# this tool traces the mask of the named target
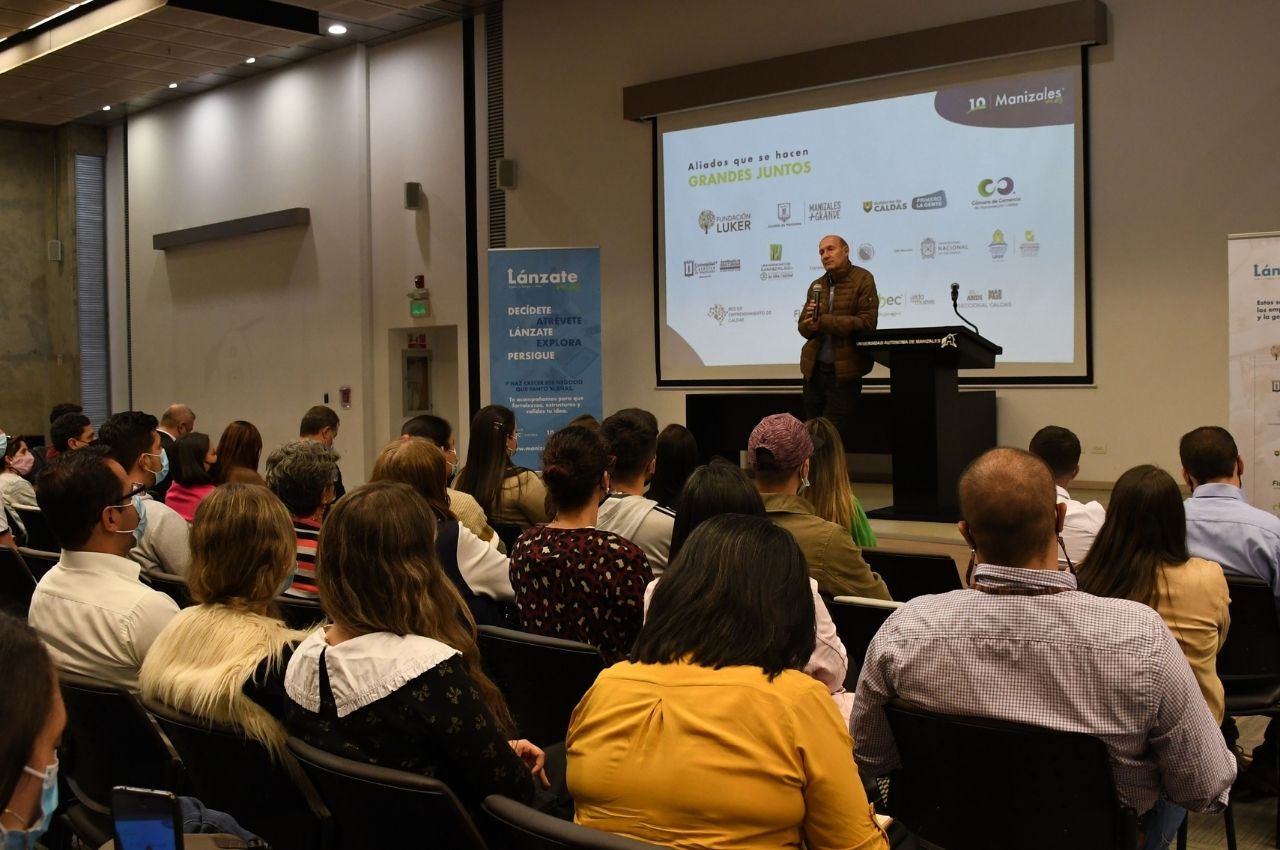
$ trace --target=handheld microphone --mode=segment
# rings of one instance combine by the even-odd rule
[[[808,294],[809,300],[813,306],[813,312],[812,317],[815,322],[818,318],[820,306],[822,286],[821,279],[811,284]]]
[[[958,309],[958,304],[959,284],[953,281],[950,286],[951,298],[953,305],[953,310],[960,319],[973,330],[975,334],[980,334],[978,328],[961,314]]]

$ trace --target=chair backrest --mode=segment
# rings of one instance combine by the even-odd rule
[[[518,525],[513,523],[499,522],[490,519],[489,523],[504,545],[507,552],[510,553],[512,547],[516,541],[521,535],[525,529]]]
[[[292,629],[307,630],[325,621],[326,617],[318,599],[313,599],[281,595],[276,598],[275,602],[279,610],[281,619]]]
[[[448,848],[459,850],[484,850],[486,845],[471,818],[455,795],[443,782],[422,775],[350,760],[316,748],[297,738],[289,738],[288,746],[332,814],[334,846],[347,850],[383,850],[387,848],[416,846]]]
[[[633,850],[654,850],[659,846],[586,827],[543,813],[512,799],[499,795],[490,795],[484,802],[484,810],[497,834],[492,841],[509,850]]]
[[[205,806],[229,813],[246,829],[260,836],[277,850],[307,850],[328,845],[330,814],[299,767],[274,760],[263,745],[231,727],[211,723],[151,699],[143,699],[143,706],[157,721],[182,759],[192,792]]]
[[[19,547],[19,551],[28,568],[37,582],[55,565],[61,560],[60,551],[44,551],[23,546]]]
[[[1137,815],[1118,802],[1106,745],[1092,736],[988,719],[940,715],[892,699],[885,708],[903,768],[892,775],[887,800],[890,811],[916,836],[951,850],[1068,850],[1136,847]]]
[[[963,587],[954,559],[946,555],[897,552],[881,549],[866,548],[861,551],[869,566],[883,578],[894,600],[904,602],[923,595],[945,593]]]
[[[597,648],[578,642],[537,635],[491,626],[478,626],[478,645],[484,669],[504,695],[521,735],[544,747],[565,739],[572,711],[607,664]]]
[[[854,689],[870,643],[879,629],[893,612],[904,603],[859,597],[840,596],[828,602],[828,610],[837,632],[848,653],[848,667],[845,683],[846,690]]]
[[[52,532],[41,510],[37,508],[14,506],[13,509],[21,519],[26,531],[26,546],[32,549],[57,553],[61,551],[61,546]]]
[[[182,769],[179,759],[155,724],[142,709],[136,697],[120,687],[68,672],[60,672],[60,687],[67,715],[61,759],[61,769],[79,800],[94,810],[104,814],[109,812],[111,787],[118,785],[181,791]]]
[[[36,581],[20,553],[7,545],[0,545],[0,610],[13,616],[26,620]]]
[[[1258,579],[1232,576],[1226,576],[1229,591],[1231,627],[1226,640],[1217,657],[1217,671],[1227,690],[1234,683],[1255,683],[1268,680],[1280,680],[1280,620],[1277,616],[1276,599],[1270,584]]]
[[[191,607],[194,603],[185,577],[164,571],[154,566],[145,572],[145,579],[153,588],[162,592],[171,597],[180,608]]]

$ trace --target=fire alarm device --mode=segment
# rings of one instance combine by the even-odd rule
[[[347,409],[351,409],[351,400],[352,390],[350,386],[343,386],[339,388],[339,397],[342,408]]]

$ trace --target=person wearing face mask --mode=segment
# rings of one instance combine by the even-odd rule
[[[5,850],[24,850],[35,847],[48,828],[58,803],[58,759],[56,750],[66,724],[66,716],[55,672],[48,653],[33,630],[20,620],[0,613],[0,670],[4,671],[6,694],[0,703],[0,846]]]
[[[543,478],[558,508],[554,521],[527,529],[511,548],[511,582],[524,631],[583,642],[598,647],[609,664],[626,658],[642,625],[644,588],[654,577],[642,549],[617,534],[596,528],[599,508],[610,490],[609,457],[599,432],[580,426],[569,426],[551,435],[543,452]]]
[[[273,612],[273,599],[291,582],[295,564],[289,513],[279,499],[261,485],[226,484],[199,504],[191,530],[192,560],[187,582],[196,605],[180,611],[157,637],[141,667],[139,680],[142,695],[206,720],[236,726],[278,758],[283,757],[287,735],[282,722],[286,700],[283,683],[289,656],[308,632],[289,629]]]
[[[459,467],[459,459],[453,429],[446,419],[429,414],[424,414],[407,419],[401,430],[401,440],[407,440],[413,437],[421,437],[431,442],[441,449],[448,464],[447,484],[455,481]],[[446,486],[446,493],[450,510],[461,524],[472,532],[475,536],[505,553],[505,547],[488,521],[484,510],[472,495]]]
[[[293,536],[296,541],[296,566],[292,578],[283,591],[286,595],[304,598],[318,598],[315,569],[317,545],[322,524],[331,504],[336,500],[337,463],[339,456],[319,442],[307,440],[288,442],[270,454],[265,467],[267,487],[282,501],[292,518]]]
[[[0,433],[0,453],[3,457],[3,464],[0,468],[0,495],[9,507],[37,507],[34,488],[26,478],[34,467],[35,457],[29,450],[25,440],[19,436]]]
[[[769,518],[777,525],[791,533],[804,553],[811,577],[817,582],[820,592],[831,597],[845,595],[890,600],[891,596],[883,580],[870,569],[846,528],[818,517],[809,502],[798,495],[801,488],[807,486],[810,461],[815,446],[803,424],[789,414],[776,414],[765,418],[753,429],[748,441],[748,460],[755,474],[755,484],[763,499]]]
[[[127,556],[146,532],[146,511],[141,497],[146,485],[135,485],[104,446],[91,446],[62,455],[39,474],[36,487],[38,504],[62,549],[60,561],[39,580],[30,605],[29,622],[41,636],[58,668],[137,691],[138,671],[155,638],[179,610],[172,598],[141,583],[139,565]]]
[[[190,559],[187,521],[172,508],[154,499],[150,495],[169,475],[169,457],[162,447],[156,417],[141,411],[127,411],[110,416],[99,429],[97,442],[107,446],[111,457],[124,469],[130,481],[147,488],[140,498],[146,515],[145,532],[128,555],[145,569],[158,568],[168,573],[186,576]]]

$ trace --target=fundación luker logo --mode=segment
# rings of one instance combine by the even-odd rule
[[[698,216],[698,226],[706,233],[710,233],[713,227],[716,233],[725,233],[747,231],[751,230],[751,214],[747,212],[719,215],[713,211],[703,209]]]

